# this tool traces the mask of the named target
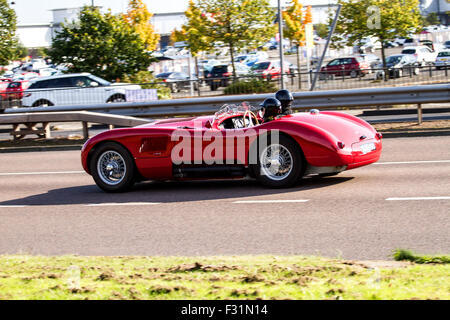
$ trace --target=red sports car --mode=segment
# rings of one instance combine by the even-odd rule
[[[257,111],[246,105],[240,106],[225,106],[212,116],[166,119],[135,127],[110,130],[99,134],[88,140],[82,148],[81,157],[84,170],[92,175],[97,185],[105,191],[114,192],[128,190],[136,181],[149,180],[167,180],[243,178],[247,176],[255,178],[265,186],[276,188],[292,186],[305,175],[334,175],[346,170],[370,164],[378,160],[382,151],[381,135],[370,124],[359,118],[340,112],[314,110],[275,117],[275,119],[261,123],[261,118]]]

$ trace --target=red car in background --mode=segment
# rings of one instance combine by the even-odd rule
[[[265,79],[271,80],[272,79],[279,79],[281,76],[281,69],[280,62],[278,61],[262,61],[254,64],[251,68],[251,72],[252,72],[258,75],[262,75],[262,78]],[[287,64],[284,66],[284,70],[283,74],[290,74],[290,70]]]
[[[15,100],[21,100],[23,97],[24,91],[28,88],[29,84],[29,80],[19,80],[17,81],[13,81],[9,82],[9,83],[4,91],[0,93],[2,97],[2,100],[8,100],[6,101]]]
[[[370,64],[361,57],[347,57],[343,58],[338,58],[330,61],[327,65],[322,67],[320,70],[319,78],[322,80],[328,79],[332,79],[336,76],[349,76],[355,78],[359,76],[363,76],[370,73]]]

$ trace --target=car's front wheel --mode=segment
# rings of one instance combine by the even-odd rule
[[[296,143],[296,142],[285,136],[280,135],[278,141],[274,141],[273,137],[269,136],[267,146],[261,148],[258,152],[257,164],[253,166],[253,172],[258,181],[265,186],[273,188],[284,188],[293,186],[303,175],[306,167],[304,157],[300,148]]]
[[[135,179],[135,167],[133,159],[128,150],[121,145],[113,142],[107,142],[95,149],[90,161],[90,171],[96,184],[105,191],[110,192],[120,192],[125,191],[133,186]]]

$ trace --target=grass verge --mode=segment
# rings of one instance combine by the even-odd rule
[[[0,299],[450,299],[450,265],[442,264],[416,264],[409,262],[386,261],[376,262],[350,261],[312,257],[292,256],[235,256],[213,257],[95,257],[66,256],[50,257],[21,255],[2,255],[0,259]]]
[[[397,261],[409,261],[420,264],[450,264],[450,256],[448,255],[436,255],[432,256],[428,255],[419,255],[412,252],[408,250],[401,249],[397,249],[394,253],[393,257]]]

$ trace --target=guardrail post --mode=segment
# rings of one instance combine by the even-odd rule
[[[418,123],[419,125],[422,124],[423,120],[422,111],[422,106],[423,105],[419,104],[416,106],[418,107],[417,111],[418,117]]]
[[[114,128],[115,126],[111,124],[108,125],[109,130],[115,129]]]
[[[84,121],[82,122],[83,130],[83,138],[85,139],[89,139],[89,133],[88,126],[88,122]]]
[[[50,126],[48,122],[44,122],[42,123],[43,129],[45,132],[45,138],[47,139],[51,138],[51,133]]]

